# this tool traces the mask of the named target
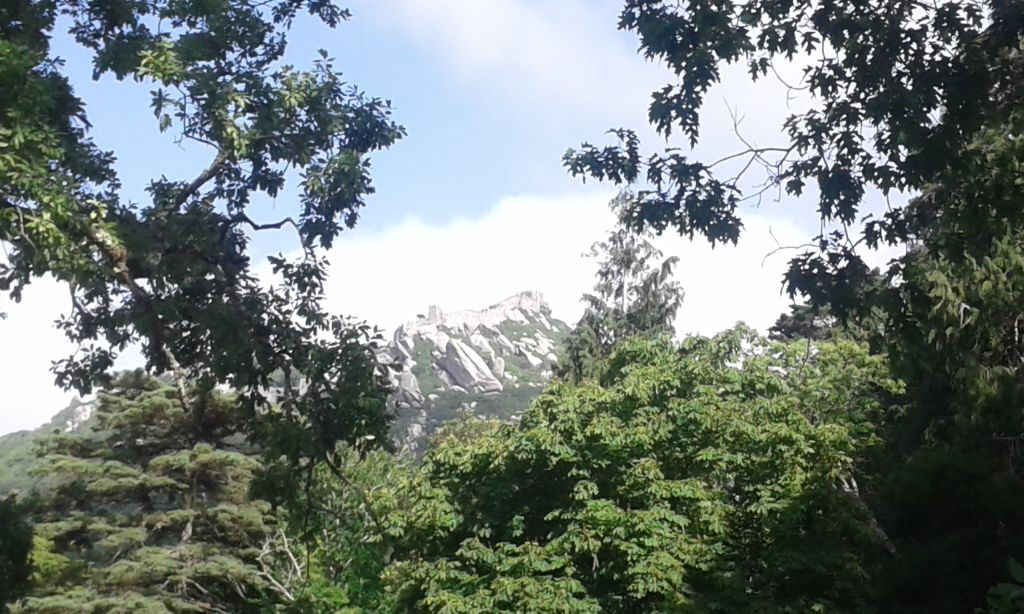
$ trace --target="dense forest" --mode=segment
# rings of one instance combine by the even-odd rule
[[[282,63],[292,22],[305,13],[333,27],[350,16],[328,0],[6,0],[0,7],[0,289],[16,300],[38,278],[50,275],[68,286],[73,307],[58,325],[80,350],[53,368],[61,386],[99,395],[91,428],[47,436],[34,445],[34,486],[0,500],[0,607],[16,613],[241,612],[885,612],[897,613],[1024,612],[1024,344],[1021,332],[1024,279],[1024,4],[1013,0],[625,0],[618,27],[637,37],[641,55],[668,68],[675,79],[650,97],[649,123],[660,136],[700,144],[704,97],[730,63],[747,67],[750,80],[780,79],[776,64],[796,63],[804,77],[786,86],[808,103],[779,126],[783,142],[761,147],[741,138],[736,153],[714,161],[660,141],[649,153],[634,129],[614,128],[608,144],[583,143],[563,157],[570,175],[616,186],[618,226],[593,248],[601,265],[583,317],[568,334],[552,381],[516,423],[466,418],[440,429],[422,460],[395,453],[389,437],[392,365],[380,359],[381,337],[370,325],[330,313],[325,305],[326,252],[342,233],[354,232],[372,185],[370,158],[406,135],[387,103],[345,81],[326,52],[305,71]],[[743,205],[767,190],[782,199],[812,195],[822,231],[796,250],[782,284],[795,303],[766,336],[741,324],[709,337],[671,335],[685,291],[672,277],[680,263],[653,248],[652,235],[672,232],[717,244],[743,242]],[[91,59],[95,76],[146,84],[160,131],[205,148],[210,155],[199,175],[174,179],[157,167],[144,204],[124,199],[114,156],[93,143],[87,114],[50,46],[55,36],[70,36]],[[260,278],[248,248],[254,234],[293,230],[297,256],[271,256],[272,282]],[[297,176],[297,195],[287,218],[259,221],[249,207],[256,195],[276,195]],[[866,265],[863,250],[901,245],[905,252],[882,269]],[[116,373],[115,360],[129,345],[141,347],[144,366]],[[887,194],[911,194],[907,206],[884,207]],[[760,172],[765,184],[753,193],[739,179]]]

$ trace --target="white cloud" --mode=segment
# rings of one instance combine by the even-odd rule
[[[778,246],[796,244],[801,235],[799,230],[788,224],[753,214],[744,217],[745,229],[738,244],[713,247],[703,239],[690,240],[677,236],[664,236],[656,243],[665,253],[679,256],[680,260],[677,277],[687,292],[676,323],[679,335],[694,334],[711,335],[742,321],[762,331],[771,326],[780,313],[787,309],[790,300],[781,292],[782,275],[792,254],[776,250]]]
[[[14,303],[4,294],[0,294],[0,312],[7,313],[7,318],[0,321],[0,411],[0,434],[39,426],[68,404],[73,395],[56,388],[50,368],[52,361],[70,355],[72,345],[53,324],[68,301],[67,288],[49,277],[34,281],[25,291],[22,302]]]
[[[451,309],[484,307],[521,290],[541,290],[556,316],[572,323],[581,315],[580,295],[593,285],[594,261],[581,255],[613,226],[613,217],[607,206],[610,192],[594,192],[581,196],[521,196],[505,198],[478,219],[459,219],[441,226],[411,219],[379,233],[354,234],[331,250],[332,271],[327,297],[333,310],[358,316],[389,330],[435,304]],[[695,241],[666,236],[656,242],[664,252],[681,258],[677,276],[688,292],[677,323],[678,332],[710,334],[741,321],[765,330],[789,302],[780,293],[780,280],[788,258],[783,253],[764,259],[778,245],[799,243],[800,230],[753,214],[745,217],[746,230],[738,246],[710,247],[702,238]]]
[[[664,79],[665,70],[637,58],[635,38],[617,31],[616,24],[621,3],[616,0],[558,0],[370,0],[361,7],[356,3],[357,12],[368,14],[387,26],[400,28],[402,33],[452,69],[463,82],[503,96],[540,101],[544,105],[567,103],[579,111],[594,111],[605,116],[610,111],[623,111],[622,117],[631,118],[645,109],[649,92]]]
[[[64,391],[57,386],[51,367],[54,361],[66,358],[75,352],[76,347],[54,323],[71,308],[68,286],[48,276],[34,280],[25,290],[21,302],[15,304],[6,294],[0,293],[0,313],[6,313],[8,318],[0,320],[0,405],[0,435],[13,431],[35,428],[46,422],[56,413],[68,405],[77,395],[75,391]],[[114,369],[129,369],[142,365],[143,361],[138,345],[130,345],[115,360]]]
[[[427,309],[428,304],[438,304],[448,308],[481,308],[522,290],[540,290],[559,316],[570,317],[576,312],[580,290],[590,284],[591,264],[580,256],[609,225],[613,217],[606,205],[610,195],[604,191],[594,195],[555,197],[518,196],[503,199],[477,219],[458,218],[441,226],[410,218],[393,227],[374,233],[354,233],[336,244],[329,257],[333,264],[328,293],[331,308],[391,329]]]

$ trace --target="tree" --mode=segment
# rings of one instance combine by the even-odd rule
[[[0,612],[6,611],[5,605],[21,596],[27,588],[32,570],[31,555],[33,539],[32,527],[26,520],[27,508],[17,501],[16,495],[10,495],[0,500]]]
[[[673,256],[662,260],[662,252],[651,244],[647,235],[620,226],[609,233],[605,241],[597,242],[591,247],[590,256],[601,258],[593,294],[584,294],[585,312],[566,340],[565,359],[559,369],[562,375],[578,380],[588,374],[592,366],[609,355],[617,344],[635,335],[655,336],[672,333],[676,314],[683,300],[684,292],[680,284],[671,279],[674,267],[678,264],[678,258]],[[623,192],[610,203],[614,212],[621,213],[634,198],[629,192]]]
[[[258,612],[279,599],[258,560],[262,547],[272,534],[276,521],[267,502],[248,500],[248,488],[260,461],[238,436],[239,406],[217,391],[189,389],[189,409],[184,408],[175,389],[137,372],[119,376],[110,392],[102,394],[92,434],[57,434],[43,444],[44,460],[36,470],[52,478],[55,488],[44,495],[35,527],[40,540],[37,552],[48,561],[48,570],[29,596],[14,606],[14,612]]]
[[[285,547],[291,539],[291,554],[284,558],[293,572],[275,574],[289,580],[288,589],[292,611],[329,613],[392,612],[393,598],[382,582],[381,573],[387,565],[394,547],[393,525],[396,514],[407,506],[410,496],[399,486],[412,478],[415,469],[411,459],[381,450],[358,450],[350,446],[338,454],[341,471],[336,473],[326,466],[319,468],[307,487],[292,492],[292,500],[282,501],[289,513],[283,514],[285,533],[278,538]],[[258,493],[264,484],[256,483],[253,490]],[[279,489],[271,488],[271,493],[279,493]]]
[[[894,546],[895,556],[878,571],[879,608],[893,612],[965,612],[983,606],[987,589],[1001,581],[1008,561],[1022,552],[1021,498],[1024,381],[1020,368],[1019,306],[1024,220],[1021,213],[1021,145],[1024,12],[1018,2],[983,1],[924,3],[911,0],[740,2],[627,0],[620,25],[639,34],[645,55],[665,61],[681,81],[653,94],[651,121],[665,135],[680,129],[696,143],[702,99],[725,63],[746,61],[754,79],[777,73],[775,63],[780,58],[804,68],[802,81],[791,85],[810,106],[786,119],[783,142],[767,148],[745,144],[741,151],[717,161],[691,160],[674,148],[642,159],[636,134],[620,130],[621,145],[601,149],[588,145],[565,156],[570,172],[626,183],[647,182],[627,216],[635,228],[675,229],[733,242],[741,229],[737,208],[742,199],[759,195],[743,189],[729,165],[765,168],[768,188],[794,196],[814,188],[824,230],[809,250],[793,259],[785,281],[791,294],[806,294],[813,309],[825,309],[856,327],[881,332],[895,375],[906,381],[908,394],[899,416],[881,426],[885,444],[868,479],[873,505]],[[856,252],[857,246],[907,242],[909,253],[891,264],[878,283]],[[865,209],[871,188],[915,194],[909,205],[874,218]],[[849,227],[864,222],[859,237]]]
[[[869,343],[873,352],[884,352],[886,345],[884,337],[885,313],[879,309],[871,310],[863,310],[861,315],[855,319],[841,320],[832,314],[828,305],[813,305],[805,303],[795,303],[790,305],[789,311],[780,314],[768,332],[771,339],[777,341],[792,341],[800,339],[812,341],[827,341],[842,338]]]
[[[449,437],[427,455],[421,478],[396,486],[413,495],[412,506],[396,514],[398,531],[393,564],[385,573],[405,611],[450,612],[737,612],[869,611],[871,584],[867,574],[878,558],[886,556],[888,541],[861,498],[859,458],[877,444],[875,429],[901,385],[889,378],[885,360],[850,342],[823,344],[810,353],[804,343],[775,344],[741,328],[710,338],[687,338],[678,350],[667,340],[634,339],[620,346],[604,363],[598,378],[577,385],[556,382],[527,412],[519,425],[496,425],[477,438]]]
[[[175,374],[176,379],[226,384],[239,391],[238,402],[246,408],[246,425],[268,406],[265,390],[273,373],[302,374],[303,390],[286,387],[280,412],[262,412],[262,424],[274,418],[279,428],[252,427],[253,434],[282,433],[290,437],[280,452],[290,459],[318,459],[333,452],[337,441],[384,433],[384,396],[368,328],[326,313],[322,306],[326,262],[321,255],[345,228],[352,228],[372,188],[368,155],[394,143],[404,131],[392,121],[389,102],[369,97],[342,79],[325,52],[307,72],[281,63],[291,22],[304,10],[333,27],[350,15],[327,0],[284,0],[199,3],[164,0],[143,3],[115,0],[46,2],[13,0],[0,7],[0,236],[8,258],[0,264],[0,288],[17,300],[32,278],[48,273],[69,285],[72,308],[60,326],[81,349],[56,367],[58,383],[85,392],[102,383],[118,352],[134,342],[141,346],[147,372]],[[151,86],[152,108],[160,129],[209,156],[210,163],[196,177],[177,179],[161,175],[148,186],[148,203],[127,202],[122,196],[113,152],[102,151],[91,141],[85,103],[76,96],[49,45],[56,28],[67,24],[69,35],[92,55],[94,73]],[[255,277],[247,248],[252,233],[294,229],[301,256],[269,258],[276,282],[268,289]],[[296,214],[266,222],[253,219],[251,203],[281,194],[290,173],[300,176]]]
[[[908,396],[905,412],[886,437],[889,460],[880,473],[880,515],[898,547],[898,554],[888,571],[880,576],[891,612],[961,612],[982,606],[987,590],[1003,578],[1008,560],[1024,551],[1024,450],[1024,380],[1020,367],[1024,343],[1019,334],[1019,306],[1024,297],[1024,227],[989,238],[976,233],[968,239],[979,243],[959,253],[941,247],[929,254],[930,242],[965,239],[949,215],[933,229],[933,236],[924,247],[901,262],[902,284],[884,293],[887,319],[886,337],[894,371],[907,382]],[[984,201],[970,205],[982,210]]]
[[[833,337],[836,333],[836,319],[828,313],[827,309],[814,309],[811,305],[801,304],[792,304],[790,308],[790,313],[781,313],[769,331],[770,338],[777,341],[791,341],[801,339],[808,339],[814,341],[825,341]]]
[[[742,225],[738,212],[741,202],[773,189],[794,197],[809,189],[816,193],[823,230],[809,249],[792,260],[785,280],[791,294],[805,293],[817,304],[829,304],[838,316],[858,306],[859,287],[871,273],[855,249],[861,244],[899,243],[921,235],[911,210],[891,209],[879,218],[864,209],[870,190],[915,192],[953,177],[965,177],[976,138],[997,120],[1019,129],[1021,35],[1024,31],[1024,14],[1018,3],[987,0],[930,3],[913,0],[756,1],[626,0],[618,26],[637,34],[645,58],[663,61],[679,80],[653,93],[649,110],[650,123],[665,138],[680,132],[692,146],[699,142],[701,109],[708,89],[719,81],[723,65],[745,62],[754,81],[772,75],[809,105],[806,110],[792,113],[781,126],[781,142],[760,147],[743,140],[737,152],[717,160],[692,158],[676,147],[644,157],[636,132],[624,129],[613,130],[620,143],[601,148],[587,143],[565,155],[565,166],[574,175],[643,186],[625,214],[632,227],[705,235],[712,243],[737,241]],[[751,168],[764,168],[768,180],[756,190],[744,189],[743,176]],[[778,62],[794,63],[803,76],[793,84],[779,76]],[[847,228],[864,222],[859,239]]]
[[[854,329],[883,332],[879,347],[888,353],[894,374],[906,383],[908,391],[898,418],[883,427],[885,445],[871,480],[874,507],[897,552],[877,575],[882,607],[891,612],[963,612],[983,606],[988,589],[1003,580],[1007,563],[1024,549],[1024,500],[1021,495],[1024,478],[1020,442],[1024,436],[1024,381],[1020,368],[1023,347],[1019,331],[1019,304],[1024,298],[1024,219],[1016,205],[1022,196],[1018,182],[1022,153],[1018,139],[1020,98],[1007,94],[950,166],[951,170],[915,198],[904,212],[918,238],[910,252],[896,261],[880,283],[863,284],[856,296]],[[1006,61],[1020,69],[1020,56],[1011,54]]]

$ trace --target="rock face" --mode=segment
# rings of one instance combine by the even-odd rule
[[[486,362],[483,357],[466,344],[456,339],[450,339],[447,344],[445,356],[437,362],[449,381],[468,391],[485,393],[502,391],[503,386]]]
[[[514,421],[549,380],[560,347],[570,329],[565,323],[553,318],[540,292],[522,292],[481,310],[446,311],[435,305],[429,307],[426,316],[407,322],[398,328],[381,359],[392,362],[399,368],[391,378],[396,391],[393,399],[396,410],[395,436],[402,447],[415,453],[422,452],[428,439],[446,422],[466,414]]]

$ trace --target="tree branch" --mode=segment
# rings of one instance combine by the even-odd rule
[[[176,209],[182,205],[209,181],[217,175],[230,158],[228,154],[223,151],[221,151],[206,169],[190,183],[178,194],[172,202],[172,209]]]
[[[247,224],[253,231],[274,230],[280,229],[286,225],[289,225],[294,228],[303,247],[307,247],[307,242],[303,236],[299,224],[291,217],[286,217],[273,223],[258,223],[251,219],[248,215],[243,212],[239,212],[225,220],[221,233],[221,241],[223,241],[228,229],[238,224]]]
[[[103,229],[91,223],[84,223],[81,231],[86,235],[88,242],[98,250],[107,261],[114,279],[129,291],[142,306],[144,312],[151,322],[152,329],[148,335],[153,347],[154,355],[162,355],[175,375],[180,399],[185,408],[190,409],[184,387],[184,373],[170,348],[165,343],[163,325],[155,308],[153,296],[140,285],[130,271],[127,251]],[[33,218],[37,217],[37,213],[31,209],[11,202],[5,199],[0,199],[0,210],[15,210],[22,219],[26,216]]]
[[[287,217],[272,223],[257,223],[250,218],[244,213],[238,213],[230,218],[229,222],[233,224],[242,223],[248,224],[254,231],[271,230],[279,229],[286,225],[291,225],[297,232],[301,231],[299,227],[292,217]]]
[[[896,546],[883,529],[872,511],[861,497],[859,492],[859,488],[855,478],[851,476],[841,480],[841,491],[853,501],[867,517],[868,526],[873,535],[876,537],[890,555],[896,554],[897,550]]]

